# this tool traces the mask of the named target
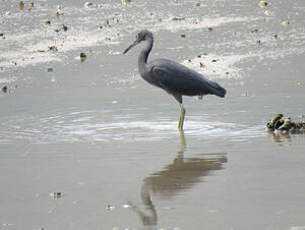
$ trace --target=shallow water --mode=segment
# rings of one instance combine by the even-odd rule
[[[281,229],[300,230],[305,228],[305,182],[304,164],[305,135],[292,135],[267,132],[264,124],[276,113],[281,112],[295,120],[304,119],[304,73],[305,47],[304,18],[305,4],[301,1],[270,1],[266,8],[260,8],[255,1],[205,1],[196,6],[194,1],[133,1],[125,5],[111,1],[95,2],[88,8],[80,1],[35,1],[33,8],[26,1],[24,10],[19,10],[19,1],[1,1],[0,10],[0,69],[0,88],[7,87],[7,92],[0,91],[1,114],[0,119],[0,229],[238,229]],[[183,133],[179,133],[176,128],[179,112],[178,104],[171,96],[149,85],[140,78],[137,69],[137,57],[140,47],[135,48],[126,55],[120,54],[133,41],[137,32],[144,28],[152,30],[156,41],[150,58],[166,57],[191,67],[224,86],[228,93],[225,99],[206,95],[202,101],[185,96],[186,119]],[[81,51],[87,54],[87,60],[81,63],[78,57]],[[50,46],[57,46],[57,52],[48,50]],[[51,196],[55,192],[61,192],[60,197]],[[285,27],[281,23],[286,20],[290,22]],[[50,26],[44,23],[50,19]],[[56,16],[57,11],[64,15]],[[63,31],[63,25],[69,28]]]

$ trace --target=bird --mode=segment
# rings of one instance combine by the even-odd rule
[[[222,87],[217,83],[208,79],[201,74],[179,63],[166,59],[156,59],[148,62],[148,58],[154,43],[153,33],[145,29],[139,32],[136,36],[136,40],[122,53],[125,54],[132,48],[142,42],[145,42],[145,46],[141,51],[138,57],[138,69],[141,76],[144,80],[151,84],[164,90],[175,98],[178,102],[180,106],[180,115],[178,125],[178,130],[183,131],[184,118],[186,110],[183,106],[183,101],[182,96],[197,96],[201,97],[208,94],[215,95],[219,97],[224,97],[226,93],[226,89]]]

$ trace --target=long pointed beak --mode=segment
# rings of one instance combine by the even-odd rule
[[[123,53],[123,54],[127,53],[130,49],[140,43],[141,42],[137,40],[129,46]]]

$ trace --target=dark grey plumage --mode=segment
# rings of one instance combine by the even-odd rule
[[[137,33],[136,41],[127,48],[124,52],[124,55],[130,49],[142,41],[146,41],[146,45],[142,50],[138,58],[138,66],[141,77],[151,84],[163,89],[174,96],[176,100],[180,103],[181,113],[178,127],[180,131],[183,129],[183,125],[184,117],[185,110],[182,105],[182,95],[191,96],[200,96],[204,95],[211,94],[221,97],[224,97],[227,91],[217,83],[210,80],[195,71],[190,69],[185,66],[167,59],[157,59],[147,63],[148,56],[153,46],[153,36],[151,32],[147,30],[142,30],[138,35]]]

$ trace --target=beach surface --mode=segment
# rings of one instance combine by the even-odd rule
[[[266,5],[253,0],[157,1],[94,1],[87,3],[77,0],[23,2],[2,0],[0,8],[0,163],[0,229],[74,229],[129,230],[133,229],[194,230],[200,229],[221,230],[305,230],[305,135],[274,132],[266,130],[266,122],[278,112],[290,116],[293,121],[305,120],[304,98],[305,94],[305,2],[301,0],[269,0]],[[143,28],[153,31],[155,42],[149,59],[168,58],[194,69],[227,89],[226,97],[205,96],[201,101],[193,97],[184,97],[185,117],[184,132],[178,132],[179,105],[171,95],[148,84],[139,76],[136,59],[143,45],[137,46],[125,55],[121,54],[135,39],[136,34]],[[86,58],[80,59],[80,53],[84,53]]]

